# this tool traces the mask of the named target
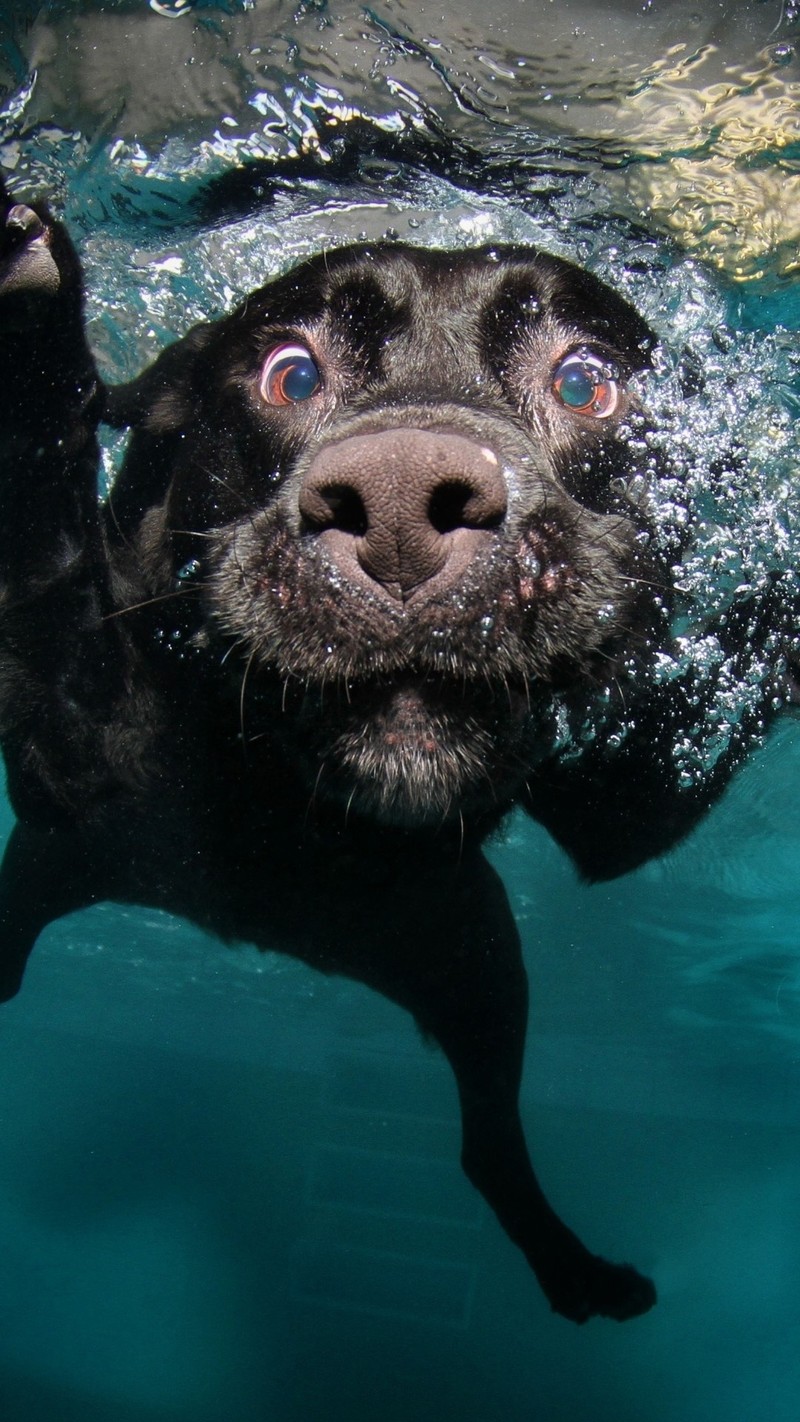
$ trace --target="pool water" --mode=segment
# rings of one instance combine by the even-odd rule
[[[659,1307],[625,1327],[597,1319],[580,1331],[550,1314],[524,1263],[459,1173],[456,1094],[446,1066],[395,1007],[351,983],[319,979],[296,962],[219,945],[170,916],[104,905],[51,926],[34,953],[23,990],[0,1019],[0,1413],[6,1422],[484,1422],[796,1422],[800,1374],[800,806],[800,733],[788,714],[697,833],[665,859],[613,884],[585,887],[541,829],[515,818],[490,852],[507,882],[524,940],[533,998],[522,1108],[540,1176],[553,1203],[599,1253],[629,1258],[658,1281]],[[476,6],[349,3],[26,3],[0,14],[0,161],[20,194],[46,189],[67,217],[86,263],[91,337],[107,377],[125,380],[193,322],[217,314],[300,256],[365,235],[446,247],[523,240],[583,263],[628,296],[657,330],[662,345],[645,393],[683,479],[656,504],[660,535],[670,548],[687,519],[694,528],[679,571],[684,656],[704,664],[703,620],[776,571],[800,568],[800,168],[800,31],[794,3],[721,3],[702,15],[688,4],[501,2],[489,18]],[[686,777],[702,776],[744,709],[748,687],[734,685],[723,713],[686,753]],[[736,447],[748,455],[708,494],[708,469]],[[121,449],[110,440],[103,475],[113,480]]]

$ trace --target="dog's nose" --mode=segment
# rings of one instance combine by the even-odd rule
[[[455,432],[402,428],[349,436],[322,449],[313,460],[300,487],[299,508],[307,532],[324,539],[334,561],[346,575],[357,568],[398,600],[406,601],[419,589],[451,585],[460,576],[477,550],[503,521],[507,505],[507,489],[497,456],[491,449]]]

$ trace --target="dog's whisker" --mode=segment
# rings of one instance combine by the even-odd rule
[[[239,638],[230,643],[221,657],[219,663],[220,668],[224,667],[230,657],[244,648],[247,644],[244,638]]]
[[[246,746],[245,727],[245,699],[247,683],[251,668],[256,656],[256,649],[253,647],[248,658],[243,672],[240,690],[239,703],[239,720],[240,732],[243,748]]]
[[[304,829],[307,828],[311,813],[315,806],[319,787],[322,779],[325,768],[325,761],[323,758],[320,762],[312,790],[308,800],[303,822]]]
[[[191,585],[186,585],[163,594],[159,594],[115,610],[102,616],[102,621],[109,621],[155,604],[166,602],[191,594],[196,594],[203,590],[203,585],[195,583]]]
[[[345,828],[348,828],[351,808],[356,795],[356,788],[354,785],[346,803],[344,815],[344,824]]]

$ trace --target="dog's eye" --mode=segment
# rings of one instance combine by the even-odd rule
[[[557,399],[569,410],[596,418],[603,418],[613,414],[617,407],[620,393],[618,382],[618,372],[611,362],[588,350],[579,350],[567,356],[559,362],[553,374],[552,389]]]
[[[321,385],[321,375],[317,365],[307,348],[299,344],[284,343],[275,348],[267,357],[263,365],[260,382],[260,394],[268,405],[283,406],[304,401],[314,395]]]

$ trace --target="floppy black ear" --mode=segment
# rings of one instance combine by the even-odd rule
[[[177,451],[184,430],[190,425],[196,412],[195,365],[215,329],[210,322],[195,327],[182,339],[166,348],[151,366],[130,382],[107,389],[102,422],[116,429],[131,429],[132,433],[124,466],[114,483],[109,500],[110,518],[106,529],[112,541],[125,541],[138,526],[146,510],[164,501],[173,476]]]
[[[212,323],[201,323],[194,327],[182,338],[169,346],[138,376],[126,383],[108,388],[102,422],[117,429],[145,427],[150,433],[158,434],[174,429],[192,413],[191,379],[197,357],[207,344],[214,329]]]

